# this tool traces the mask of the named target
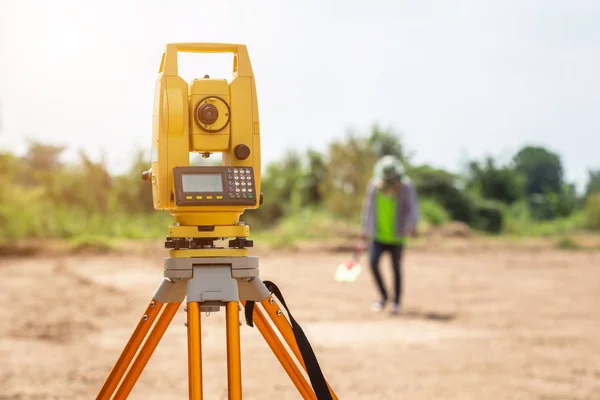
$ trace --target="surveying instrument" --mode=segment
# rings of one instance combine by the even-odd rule
[[[201,312],[216,312],[225,307],[228,400],[242,399],[240,332],[240,312],[244,307],[246,323],[251,327],[255,325],[304,399],[338,399],[324,378],[307,338],[291,314],[277,286],[259,278],[258,256],[248,256],[248,248],[254,244],[249,238],[249,227],[238,220],[245,210],[258,208],[262,203],[260,157],[260,130],[256,90],[253,73],[246,46],[238,44],[204,43],[174,43],[166,45],[155,86],[153,115],[151,169],[142,173],[142,178],[151,183],[154,209],[168,211],[175,221],[169,228],[165,244],[170,253],[164,260],[164,276],[139,322],[96,398],[98,400],[127,398],[184,299],[187,316],[188,389],[189,400],[201,400],[203,396],[202,368]],[[209,53],[233,53],[233,76],[231,81],[206,77],[186,83],[178,74],[178,52]],[[199,153],[208,158],[214,152],[222,153],[222,166],[191,166],[189,160],[190,152]],[[278,336],[278,331],[303,369],[300,369]],[[228,241],[228,247],[218,247],[217,241]],[[282,304],[288,315],[284,314],[278,303]]]

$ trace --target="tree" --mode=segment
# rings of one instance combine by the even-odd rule
[[[51,172],[60,169],[62,165],[59,158],[66,147],[39,143],[31,140],[28,147],[28,150],[25,156],[25,160],[30,168],[37,170],[42,170]]]
[[[531,215],[534,219],[551,219],[557,216],[566,216],[573,210],[572,203],[571,189],[564,183],[562,162],[559,155],[540,146],[526,146],[517,153],[513,159],[516,170],[525,175],[525,192]]]
[[[374,124],[371,129],[368,139],[368,144],[376,158],[380,158],[386,155],[391,155],[396,156],[407,168],[410,164],[412,155],[407,154],[404,144],[402,143],[401,136],[392,130],[391,128],[387,130],[382,129],[378,124]]]
[[[591,194],[586,200],[585,205],[585,210],[586,224],[587,228],[596,230],[600,230],[600,192],[596,192]]]
[[[516,170],[523,174],[526,180],[525,187],[525,191],[528,197],[536,194],[555,193],[559,193],[563,185],[563,168],[561,159],[559,155],[542,147],[530,146],[526,146],[519,151],[513,158]]]
[[[284,155],[282,160],[273,162],[267,165],[265,170],[261,175],[261,191],[263,194],[263,204],[256,210],[249,210],[244,213],[243,217],[243,221],[258,227],[266,227],[274,224],[283,217],[297,211],[302,205],[302,179],[304,175],[303,161],[301,156],[297,151],[289,150]]]
[[[596,193],[600,193],[600,169],[595,170],[588,170],[588,179],[585,190],[585,198],[587,198],[591,195]]]
[[[302,188],[304,192],[304,202],[308,205],[320,205],[323,199],[323,194],[321,190],[320,183],[325,179],[327,172],[327,167],[323,155],[316,151],[309,149],[306,154],[307,162],[307,170],[303,179],[303,183]]]
[[[496,200],[506,204],[512,204],[522,198],[525,183],[523,175],[518,172],[513,168],[508,166],[497,167],[494,158],[488,155],[483,163],[473,161],[469,163],[467,175],[467,188],[471,190],[486,199]]]
[[[113,189],[111,193],[112,208],[127,213],[135,213],[154,212],[152,193],[152,185],[146,181],[142,180],[141,173],[150,167],[150,162],[145,156],[143,151],[139,151],[133,155],[131,166],[126,174],[114,177]]]
[[[472,197],[465,191],[460,188],[457,176],[446,171],[434,168],[427,165],[411,168],[410,175],[413,180],[420,199],[431,199],[442,205],[448,212],[452,220],[465,222],[467,224],[474,227],[477,223],[477,209]]]
[[[373,167],[377,157],[371,146],[372,142],[368,139],[353,132],[348,132],[343,140],[333,141],[328,148],[326,165],[328,170],[325,179],[321,181],[320,189],[324,196],[326,208],[334,215],[353,219],[360,215],[366,187],[372,175]]]

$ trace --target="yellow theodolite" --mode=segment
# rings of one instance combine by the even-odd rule
[[[248,256],[248,250],[253,244],[249,238],[249,227],[239,220],[246,210],[258,208],[262,202],[261,186],[260,129],[255,81],[246,46],[238,44],[206,43],[167,43],[161,60],[154,98],[151,168],[142,173],[142,178],[151,183],[155,210],[168,210],[175,222],[169,227],[165,245],[171,253],[164,259],[164,276],[147,308],[100,391],[96,399],[122,399],[127,398],[181,304],[186,300],[187,324],[189,399],[200,400],[203,396],[202,377],[201,312],[213,312],[225,308],[226,318],[228,399],[242,399],[240,345],[240,312],[244,306],[246,322],[250,326],[256,326],[304,399],[338,399],[324,377],[306,336],[291,314],[277,286],[259,278],[258,256]],[[178,52],[213,53],[233,53],[233,76],[231,81],[206,77],[186,83],[178,74]],[[222,153],[222,166],[190,166],[189,153],[201,153],[205,158],[214,153]],[[304,371],[300,370],[275,332],[280,333]],[[228,239],[228,247],[219,247],[218,242]],[[287,310],[287,319],[281,308],[280,304]]]

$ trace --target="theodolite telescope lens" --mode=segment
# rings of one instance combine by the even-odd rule
[[[213,124],[218,118],[218,109],[214,105],[205,103],[201,105],[198,109],[197,113],[197,117],[200,122],[204,124],[209,125]]]

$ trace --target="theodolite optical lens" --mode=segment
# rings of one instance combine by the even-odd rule
[[[207,125],[211,125],[217,120],[219,115],[218,110],[214,105],[210,104],[202,104],[198,109],[197,114],[198,120],[202,123]]]

